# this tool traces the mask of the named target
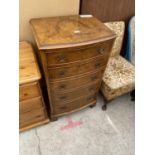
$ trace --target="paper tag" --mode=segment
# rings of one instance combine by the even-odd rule
[[[94,16],[90,15],[80,15],[81,18],[92,18]]]
[[[75,35],[76,34],[80,33],[80,30],[74,30]]]

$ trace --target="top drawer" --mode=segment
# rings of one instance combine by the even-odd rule
[[[97,44],[93,46],[86,47],[82,49],[73,49],[71,50],[67,49],[62,50],[62,49],[57,51],[51,50],[53,51],[47,50],[46,53],[47,51],[46,55],[47,61],[48,66],[59,65],[63,64],[68,63],[79,61],[86,59],[88,59],[101,55],[101,56],[109,54],[111,46],[111,45],[113,42],[113,40],[110,40],[106,41],[101,44]]]

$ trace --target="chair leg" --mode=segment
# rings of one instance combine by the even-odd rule
[[[104,111],[107,110],[107,104],[108,104],[114,99],[107,100],[104,96],[103,94],[103,99],[104,103],[102,107],[103,112]]]
[[[100,89],[99,93],[102,95],[103,101],[104,105],[103,103],[102,109],[104,112],[107,108],[107,105],[109,101],[107,101],[104,95]]]
[[[104,112],[107,108],[107,103],[104,103],[103,107],[102,105],[102,109]]]
[[[135,90],[134,90],[130,93],[131,99],[131,101],[135,101]]]
[[[110,101],[107,100],[104,96],[103,94],[103,99],[104,103],[102,107],[103,112],[104,111],[107,110],[107,105]]]

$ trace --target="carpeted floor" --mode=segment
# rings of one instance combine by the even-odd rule
[[[20,155],[134,155],[134,123],[135,119],[134,108],[134,102],[130,101],[130,96],[131,95],[127,94],[116,99],[109,104],[106,111],[102,111],[101,107],[103,102],[101,97],[99,94],[97,105],[93,108],[87,108],[78,112],[59,118],[58,121],[47,124],[37,128],[26,131],[20,134]]]

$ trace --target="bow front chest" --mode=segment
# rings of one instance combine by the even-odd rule
[[[47,87],[50,104],[50,115],[52,120],[62,115],[79,110],[88,106],[92,106],[96,104],[96,97],[99,90],[102,78],[110,53],[112,46],[116,36],[114,32],[109,29],[102,23],[98,20],[91,16],[78,15],[74,16],[55,17],[32,19],[30,22],[33,34],[38,47],[38,51],[43,69]]]

